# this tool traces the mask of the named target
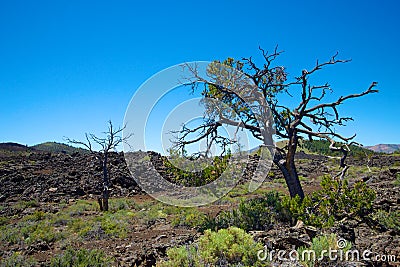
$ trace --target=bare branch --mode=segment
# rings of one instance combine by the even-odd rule
[[[334,108],[344,102],[345,100],[353,98],[357,98],[371,93],[375,93],[379,92],[378,90],[374,89],[373,89],[377,84],[377,82],[372,82],[368,89],[365,91],[361,93],[357,94],[351,94],[343,97],[342,95],[337,101],[330,103],[324,103],[320,104],[308,109],[304,112],[309,113],[322,108],[329,107]]]
[[[84,142],[73,139],[67,138],[69,137],[64,137],[64,141],[65,140],[69,143],[71,144],[80,145],[86,148],[91,152],[93,153],[92,146],[90,139],[88,135],[89,134],[85,134],[85,135],[87,142]]]

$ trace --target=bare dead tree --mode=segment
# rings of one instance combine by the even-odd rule
[[[223,102],[237,113],[234,118],[219,108],[210,109],[207,112],[210,117],[204,124],[195,129],[183,128],[175,141],[175,146],[183,150],[186,145],[207,138],[211,143],[221,139],[218,129],[225,124],[248,130],[256,138],[262,141],[266,145],[271,143],[271,137],[263,133],[262,121],[258,120],[259,116],[252,111],[256,105],[258,110],[265,111],[269,108],[275,129],[275,135],[278,139],[287,140],[285,147],[280,148],[275,145],[273,161],[284,175],[291,198],[297,195],[304,199],[304,194],[295,165],[295,155],[300,139],[307,138],[311,140],[318,138],[330,141],[330,149],[342,153],[340,164],[341,170],[337,177],[343,179],[349,166],[345,162],[351,144],[358,144],[353,141],[356,135],[349,137],[342,136],[336,132],[335,126],[343,126],[354,118],[339,116],[338,106],[347,100],[378,92],[375,88],[377,82],[372,82],[368,89],[360,93],[341,96],[335,101],[331,102],[325,101],[326,92],[333,92],[329,84],[311,84],[310,77],[327,66],[342,63],[346,63],[350,61],[337,59],[337,53],[327,61],[320,64],[319,60],[311,70],[303,70],[301,74],[292,81],[288,81],[286,69],[282,66],[273,66],[275,59],[284,51],[278,51],[277,46],[271,54],[260,48],[264,61],[263,66],[257,66],[252,57],[239,60],[229,58],[223,62],[215,61],[242,73],[254,83],[255,87],[243,94],[231,88],[232,83],[240,84],[240,77],[232,75],[228,71],[220,72],[211,63],[207,71],[207,76],[216,78],[211,80],[201,76],[196,66],[185,64],[192,76],[187,79],[187,83],[192,85],[193,90],[197,89],[200,83],[206,84],[202,90],[203,99],[211,98]],[[294,108],[282,103],[280,96],[285,95],[293,97],[293,91],[299,95],[299,104]],[[198,132],[197,139],[187,140],[188,134]],[[336,141],[345,142],[343,144]]]
[[[101,138],[92,133],[85,133],[86,141],[79,141],[74,139],[66,138],[67,142],[73,144],[82,146],[86,148],[95,156],[99,163],[102,168],[103,175],[102,184],[102,197],[98,197],[98,201],[101,211],[108,211],[109,207],[108,201],[109,199],[109,189],[110,183],[109,176],[108,161],[109,153],[113,151],[122,143],[127,141],[132,135],[128,135],[122,138],[121,134],[126,126],[115,129],[110,119],[108,122],[108,127],[107,131],[103,133],[106,137]],[[98,145],[100,148],[98,151],[94,150],[94,145]]]

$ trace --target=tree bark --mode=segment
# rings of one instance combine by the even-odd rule
[[[290,195],[291,199],[297,195],[302,199],[304,198],[304,192],[301,185],[297,172],[297,171],[294,166],[289,169],[287,168],[286,163],[284,159],[281,160],[277,162],[273,161],[278,167],[281,171],[284,176]]]
[[[103,156],[103,158],[100,163],[101,163],[103,170],[103,186],[102,197],[98,199],[99,204],[101,212],[102,211],[108,211],[109,209],[109,184],[108,171],[107,166],[108,158],[108,154],[106,151]]]
[[[103,169],[103,205],[104,211],[108,211],[109,207],[108,203],[109,197],[109,191],[108,189],[109,185],[108,172],[107,165],[108,157],[108,153],[106,152],[104,152]]]
[[[104,210],[103,205],[102,197],[100,197],[98,198],[98,202],[100,210],[101,211],[103,211]]]
[[[296,130],[289,132],[289,139],[286,157],[285,158],[279,154],[275,154],[273,162],[278,166],[284,176],[291,198],[295,197],[297,194],[302,200],[304,197],[304,192],[300,182],[295,164],[295,155],[298,143],[298,138]]]

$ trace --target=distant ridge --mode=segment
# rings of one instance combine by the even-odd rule
[[[367,146],[365,147],[375,152],[385,153],[389,153],[389,154],[394,152],[400,150],[400,144],[376,144],[378,145],[371,146]]]
[[[63,153],[67,154],[71,154],[77,152],[84,153],[88,153],[88,150],[71,146],[66,144],[54,142],[47,142],[39,144],[32,146],[28,146],[17,143],[11,142],[7,142],[5,143],[0,143],[0,151],[15,152],[24,152],[28,151],[33,152],[33,151],[40,152]]]
[[[12,142],[8,142],[6,143],[0,143],[0,150],[11,151],[27,151],[34,150],[34,149],[25,145],[24,145],[17,143]]]
[[[77,152],[84,153],[88,153],[88,150],[71,146],[66,144],[54,142],[46,142],[44,143],[38,144],[31,147],[35,150],[40,151],[56,153],[62,153],[71,154]]]

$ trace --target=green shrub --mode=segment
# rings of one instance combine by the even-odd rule
[[[85,220],[81,218],[72,218],[66,220],[66,225],[67,223],[68,228],[72,233],[76,233],[79,237],[85,237],[87,234],[89,232],[93,229],[95,228],[95,222],[94,224],[93,220]],[[62,220],[64,219],[59,218]]]
[[[178,247],[171,248],[167,250],[168,261],[164,261],[158,264],[157,265],[157,266],[164,267],[184,267],[189,266],[198,267],[205,266],[201,264],[201,260],[198,254],[198,252],[195,246],[184,246],[186,245]]]
[[[21,203],[25,208],[32,207],[39,207],[39,205],[38,201],[34,200],[30,200],[28,201],[24,201]]]
[[[166,172],[174,177],[171,182],[181,185],[186,186],[200,186],[208,184],[216,180],[226,169],[229,162],[230,154],[222,157],[214,157],[212,165],[204,165],[204,168],[200,171],[193,172],[184,170],[175,166],[180,161],[186,160],[179,154],[175,154],[171,156],[171,160],[175,162],[175,165],[165,158],[163,158],[163,163],[166,168]],[[187,166],[189,170],[192,169],[197,169],[193,167],[198,163],[195,161],[192,162],[193,166]]]
[[[106,237],[117,238],[124,238],[131,229],[135,214],[131,211],[123,208],[127,205],[132,205],[127,201],[114,201],[111,212],[97,213],[97,206],[95,201],[85,201],[81,200],[65,208],[54,214],[36,210],[31,214],[25,216],[16,222],[7,224],[0,225],[0,242],[5,242],[12,244],[24,243],[28,245],[40,241],[44,241],[48,243],[56,242],[67,236],[73,235],[82,238],[94,238],[98,239]],[[62,227],[62,232],[56,229]]]
[[[124,238],[130,230],[132,226],[132,220],[135,214],[128,210],[119,210],[114,212],[105,212],[100,214],[99,216],[87,218],[84,217],[74,218],[67,220],[67,224],[70,230],[78,235],[79,237],[100,239],[106,237],[111,237]]]
[[[133,212],[125,210],[120,210],[114,213],[110,212],[106,212],[104,213],[100,216],[95,219],[95,221],[99,221],[104,232],[110,236],[112,236],[122,238],[126,237],[127,233],[131,226],[131,219],[133,218],[134,214]]]
[[[23,230],[27,230],[26,232],[24,231],[25,243],[30,244],[40,241],[45,241],[46,243],[50,243],[54,242],[63,238],[64,233],[59,232],[55,231],[54,227],[48,223],[44,223],[40,223],[28,228],[23,228]]]
[[[35,200],[31,200],[27,201],[20,201],[15,203],[12,207],[15,210],[23,210],[27,208],[39,207],[39,203]]]
[[[247,234],[244,230],[236,227],[231,227],[227,229],[221,229],[217,233],[207,229],[199,239],[198,244],[195,244],[168,249],[167,253],[169,260],[161,263],[159,266],[167,267],[188,266],[265,266],[266,263],[258,261],[257,254],[258,251],[263,249],[262,244],[254,241],[251,235]]]
[[[94,201],[82,200],[78,200],[78,201],[67,208],[65,212],[68,213],[69,216],[79,216],[84,214],[85,212],[90,211],[98,211],[98,206],[96,202]]]
[[[2,216],[0,216],[0,226],[5,225],[10,221],[10,219],[6,217]]]
[[[207,215],[199,211],[195,208],[182,208],[178,214],[176,214],[172,220],[172,225],[175,226],[187,226],[195,228],[198,228],[205,224],[205,222],[207,219]]]
[[[311,196],[307,196],[302,200],[297,196],[294,198],[284,197],[282,201],[283,206],[291,217],[295,219],[299,219],[303,221],[307,224],[319,227],[328,227],[333,225],[336,220],[340,220],[346,217],[362,218],[372,213],[372,205],[376,195],[374,190],[370,188],[362,181],[356,182],[351,188],[346,180],[341,181],[333,179],[329,176],[323,176],[321,183],[322,190],[314,191]]]
[[[396,176],[396,180],[394,182],[395,187],[396,186],[400,186],[400,173],[397,173]]]
[[[6,242],[10,244],[15,244],[22,240],[22,238],[20,234],[15,228],[13,225],[2,225],[4,226],[0,226],[0,241],[2,242]]]
[[[394,230],[400,232],[400,211],[394,211],[388,212],[383,210],[379,210],[373,214],[373,218],[386,228]]]
[[[28,245],[34,243],[38,241],[44,241],[48,243],[54,242],[61,239],[65,233],[55,231],[54,226],[49,222],[51,221],[43,220],[37,221],[36,215],[27,215],[19,222],[15,224],[10,224],[0,227],[0,240],[4,242],[8,242],[10,244],[16,244],[20,242],[23,242]]]
[[[200,227],[200,230],[211,229],[220,229],[227,228],[231,226],[235,226],[247,231],[252,230],[267,230],[275,223],[279,221],[286,221],[289,217],[285,215],[282,207],[278,192],[270,191],[264,196],[251,199],[242,200],[236,209],[228,211],[222,211],[217,217],[213,218],[209,217],[202,221],[205,223]]]
[[[44,211],[39,211],[35,210],[33,214],[25,216],[25,217],[22,219],[26,221],[30,221],[37,222],[42,220],[46,217],[46,213],[42,212]]]
[[[109,207],[110,211],[129,210],[133,210],[137,209],[137,206],[134,201],[130,199],[121,198],[117,198],[115,199],[110,199],[109,203],[110,209]]]
[[[142,205],[142,210],[141,210],[136,214],[136,218],[140,220],[143,224],[151,225],[152,224],[156,221],[162,219],[166,219],[167,215],[164,211],[164,207],[161,203],[155,204],[153,202],[149,202]]]
[[[69,267],[73,266],[86,267],[94,267],[111,266],[112,259],[104,254],[104,252],[95,249],[93,250],[68,248],[65,252],[51,259],[50,264],[51,267]]]
[[[297,250],[299,259],[302,264],[307,267],[320,266],[316,263],[322,256],[327,255],[329,251],[337,250],[341,250],[344,255],[351,247],[351,243],[346,241],[343,239],[339,240],[335,234],[331,233],[332,234],[318,236],[312,239],[312,243],[310,247],[301,247]],[[327,257],[323,257],[322,261]]]
[[[8,257],[0,260],[0,266],[5,267],[24,267],[37,266],[37,262],[31,257],[27,257],[23,255],[19,252],[14,252]]]

